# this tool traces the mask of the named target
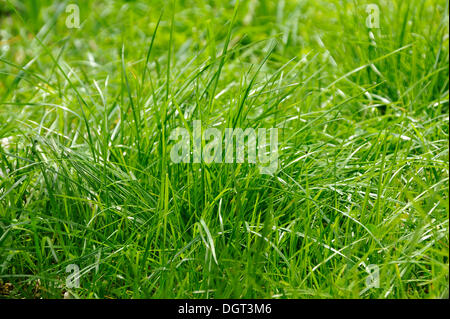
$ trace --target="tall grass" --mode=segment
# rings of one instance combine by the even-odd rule
[[[448,0],[376,1],[380,9],[380,29],[366,28],[366,1],[178,1],[167,4],[163,1],[108,1],[80,2],[81,28],[67,29],[65,3],[9,0],[1,4],[0,19],[0,285],[10,287],[5,297],[59,298],[66,292],[81,298],[448,298],[449,207]],[[279,168],[273,176],[260,174],[256,164],[176,164],[171,161],[169,135],[173,128],[191,124],[193,120],[201,120],[204,127],[279,128]],[[80,288],[67,288],[65,269],[71,263],[81,267]],[[367,289],[368,265],[379,266],[379,288]]]

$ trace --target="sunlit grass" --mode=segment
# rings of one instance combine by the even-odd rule
[[[86,298],[448,298],[449,206],[448,2],[443,0],[423,1],[253,1],[230,2],[178,1],[174,4],[161,1],[83,1],[79,4],[81,28],[67,29],[65,3],[29,0],[0,2],[0,289],[9,298],[61,298],[68,289],[74,297]],[[261,174],[254,164],[176,164],[171,161],[169,135],[173,129],[201,119],[203,127],[279,128],[279,168],[273,176]],[[366,28],[366,3],[377,3],[380,9],[380,29]],[[66,265],[77,264],[81,271],[80,288],[66,288]],[[379,288],[366,289],[367,265],[379,266]]]

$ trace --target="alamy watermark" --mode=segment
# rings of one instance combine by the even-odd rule
[[[71,273],[67,276],[66,281],[66,287],[70,289],[71,288],[80,288],[80,269],[78,265],[76,264],[68,264],[66,268],[66,273]]]
[[[366,24],[367,28],[371,29],[376,28],[376,29],[380,28],[380,10],[377,4],[368,4],[366,7],[366,12],[368,15],[366,19]]]
[[[170,152],[170,158],[175,163],[201,163],[202,161],[206,163],[244,163],[246,149],[248,154],[248,163],[257,164],[261,174],[267,174],[271,175],[275,173],[278,167],[278,128],[272,128],[268,129],[262,128],[255,129],[251,128],[225,128],[224,134],[218,128],[208,128],[203,131],[200,120],[194,120],[192,132],[185,128],[178,127],[173,130],[168,138],[171,140],[178,140],[173,146]],[[268,132],[270,137],[266,138]],[[192,142],[192,153],[191,150],[191,140]]]
[[[80,28],[80,10],[77,4],[68,4],[66,8],[66,13],[68,14],[65,23],[67,28],[71,29],[76,28]]]
[[[375,288],[380,288],[380,269],[378,265],[374,264],[370,264],[366,266],[364,265],[365,270],[367,273],[367,275],[365,279],[365,286],[366,286],[360,293],[360,295],[362,295],[368,291]]]
[[[379,266],[375,264],[371,264],[366,267],[366,270],[368,274],[366,278],[366,287],[367,289],[376,288],[380,288],[380,281],[379,276],[380,278],[380,273]]]

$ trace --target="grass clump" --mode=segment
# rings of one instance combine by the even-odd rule
[[[68,2],[9,0],[0,4],[0,289],[9,298],[61,298],[65,292],[83,298],[448,298],[449,207],[448,0],[384,1],[249,1],[231,2],[209,1],[111,1],[79,2],[80,28],[69,29],[66,25]],[[200,119],[204,127],[279,128],[279,165],[275,175],[261,175],[256,164],[176,164],[171,161],[169,135],[174,128],[189,124]],[[67,265],[77,264],[81,272],[80,287],[66,288]],[[368,29],[366,7],[371,2],[380,8],[380,28]],[[367,289],[368,265],[378,266],[380,287]]]

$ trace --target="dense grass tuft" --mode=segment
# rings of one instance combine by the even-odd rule
[[[449,250],[449,35],[448,0],[374,1],[194,1],[79,1],[81,28],[66,28],[66,4],[47,0],[7,0],[0,3],[0,292],[11,298],[61,298],[65,291],[82,298],[448,298]],[[254,164],[176,164],[171,161],[169,135],[173,128],[192,125],[192,120],[201,120],[203,127],[279,128],[279,168],[273,176],[261,174]],[[377,3],[380,9],[380,29],[367,29],[367,3]],[[66,288],[67,265],[78,264],[82,274],[79,288]],[[367,289],[368,265],[379,266],[379,288]]]

